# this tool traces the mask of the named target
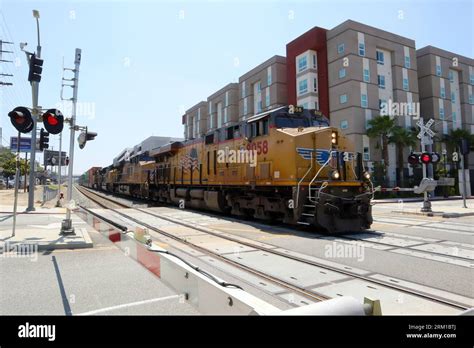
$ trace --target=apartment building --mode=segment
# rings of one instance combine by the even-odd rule
[[[199,138],[205,134],[207,130],[208,117],[207,106],[207,101],[201,101],[186,111],[182,118],[182,122],[184,125],[184,139],[186,140]]]
[[[288,103],[287,82],[287,70],[286,58],[281,56],[276,55],[251,70],[239,78],[240,93],[239,96],[239,121],[245,120],[249,117],[267,110],[271,110],[277,106],[285,105]]]
[[[325,115],[329,115],[328,75],[326,35],[327,30],[319,27],[315,27],[286,45],[287,61],[288,104],[303,106],[304,108],[320,110]]]
[[[381,161],[380,139],[370,139],[366,134],[371,119],[382,114],[387,114],[396,118],[398,125],[409,128],[415,125],[417,107],[419,100],[415,41],[410,39],[353,21],[349,20],[326,32],[327,42],[328,82],[329,96],[329,112],[331,124],[342,129],[345,134],[354,142],[357,151],[363,153],[363,158],[367,166],[373,170],[373,161]],[[396,149],[394,144],[389,144],[389,163],[387,169],[389,180],[394,183],[396,179]],[[411,149],[406,149],[405,157]]]
[[[427,46],[416,51],[418,66],[418,73],[421,109],[423,117],[427,119],[435,118],[435,130],[441,137],[448,134],[454,129],[466,129],[474,135],[474,59],[466,57],[431,46]],[[446,148],[446,144],[442,141],[435,144],[435,149],[440,152]],[[470,169],[474,169],[474,157],[469,160]]]
[[[229,83],[229,84],[217,91],[207,98],[207,105],[208,121],[206,127],[206,132],[214,130],[218,128],[229,126],[238,122],[239,118],[239,87],[238,83]]]

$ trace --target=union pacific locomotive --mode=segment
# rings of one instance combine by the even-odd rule
[[[235,126],[219,129],[200,138],[182,142],[172,142],[146,153],[140,154],[113,166],[92,169],[85,184],[98,189],[166,203],[178,204],[182,207],[205,209],[240,216],[249,216],[266,220],[279,220],[285,223],[306,225],[315,230],[325,230],[331,234],[368,229],[372,223],[371,202],[373,191],[369,173],[364,170],[361,154],[353,152],[353,145],[317,111],[290,106],[285,106],[252,117]]]

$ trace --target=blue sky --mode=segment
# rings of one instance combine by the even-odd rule
[[[330,29],[344,21],[350,19],[383,29],[415,40],[418,48],[431,45],[473,58],[473,27],[474,11],[473,2],[468,0],[428,1],[252,1],[47,1],[0,0],[0,39],[15,42],[14,55],[4,55],[4,59],[11,58],[21,64],[0,63],[4,73],[13,73],[15,77],[2,79],[14,83],[14,87],[0,87],[0,125],[3,130],[2,144],[6,145],[14,130],[6,114],[17,105],[31,106],[31,89],[27,81],[26,57],[19,49],[19,42],[27,42],[30,50],[36,48],[36,25],[31,13],[34,8],[40,11],[42,57],[45,61],[40,89],[40,106],[54,108],[60,101],[63,56],[66,67],[73,67],[75,47],[82,48],[82,60],[79,85],[79,100],[82,110],[78,116],[78,123],[98,133],[98,137],[81,151],[76,147],[74,173],[80,173],[94,165],[105,166],[125,147],[132,146],[151,135],[182,136],[181,116],[184,111],[249,70],[275,54],[285,55],[285,44],[315,26]],[[50,148],[58,149],[58,136],[51,136]],[[68,149],[69,130],[64,131],[63,149]],[[72,97],[72,88],[65,88],[65,97]],[[69,116],[67,107],[63,107],[65,116]]]

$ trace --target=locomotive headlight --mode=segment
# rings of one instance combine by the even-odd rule
[[[371,176],[371,175],[370,173],[366,171],[366,172],[363,173],[363,176],[366,180],[370,180]]]
[[[337,132],[332,132],[331,137],[331,142],[333,145],[337,145]]]
[[[336,180],[340,178],[340,175],[338,171],[337,170],[333,170],[332,172],[331,170],[330,177],[334,180]]]

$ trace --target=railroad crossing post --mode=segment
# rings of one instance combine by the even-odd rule
[[[34,198],[36,178],[35,171],[36,149],[36,141],[37,121],[40,107],[38,105],[39,85],[39,81],[31,81],[32,91],[32,109],[33,126],[31,140],[30,172],[29,181],[28,202],[27,211],[34,211]],[[36,20],[37,28],[37,48],[36,57],[41,58],[40,32],[39,27],[39,13],[37,10],[33,10],[33,15]]]
[[[73,179],[73,171],[74,149],[74,142],[76,123],[76,116],[77,98],[78,90],[79,70],[81,59],[81,49],[77,48],[76,47],[75,54],[74,82],[73,89],[73,93],[72,104],[73,102],[72,113],[70,123],[70,145],[69,154],[68,177],[67,198],[68,204],[66,212],[66,219],[62,221],[61,230],[60,234],[75,234],[74,229],[72,225],[71,214],[72,191]]]
[[[15,178],[14,205],[13,218],[12,237],[14,237],[15,236],[16,226],[17,206],[18,196],[19,183],[20,171],[20,150],[21,134],[22,133],[18,132],[17,143],[16,165]]]
[[[421,117],[416,124],[420,127],[420,131],[416,137],[421,140],[421,150],[423,154],[426,150],[426,146],[432,144],[432,138],[435,134],[430,128],[432,124],[433,126],[434,120],[430,119],[425,125]],[[424,195],[423,205],[421,209],[422,212],[432,212],[431,206],[431,202],[429,201],[428,192],[425,190]],[[427,165],[424,163],[422,163],[423,179],[427,179]]]

